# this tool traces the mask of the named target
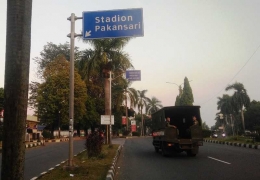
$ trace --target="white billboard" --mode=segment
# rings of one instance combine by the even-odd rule
[[[111,124],[110,121],[110,115],[101,115],[101,124],[104,125],[111,125],[109,124],[114,125],[114,115],[111,115]]]

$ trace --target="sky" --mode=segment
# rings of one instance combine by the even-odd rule
[[[36,68],[33,58],[38,57],[48,41],[57,44],[62,44],[71,40],[66,36],[70,33],[70,22],[66,19],[73,13],[78,17],[82,17],[82,13],[86,11],[93,11],[138,8],[143,8],[144,36],[133,38],[123,50],[129,54],[134,68],[141,71],[141,81],[133,82],[132,87],[138,90],[148,90],[146,96],[150,98],[155,97],[160,100],[163,106],[173,106],[178,92],[178,85],[183,84],[185,76],[189,79],[194,98],[194,105],[201,105],[201,118],[209,126],[214,126],[217,109],[217,97],[227,94],[232,95],[233,91],[224,91],[227,85],[239,82],[244,85],[251,100],[260,101],[259,85],[260,65],[260,25],[259,21],[260,13],[260,0],[254,0],[141,0],[71,0],[34,0],[32,14],[30,81],[37,81],[35,74]],[[4,87],[5,52],[6,38],[6,15],[7,1],[0,1],[0,87]],[[82,20],[78,19],[75,24],[75,32],[79,34],[82,30]],[[77,39],[74,44],[82,50],[88,47]],[[165,83],[170,82],[175,84]]]

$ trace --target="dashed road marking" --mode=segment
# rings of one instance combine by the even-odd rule
[[[211,157],[208,156],[208,158],[218,161],[223,163],[228,164],[230,165],[231,163],[224,161]]]

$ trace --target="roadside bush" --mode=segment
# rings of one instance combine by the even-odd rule
[[[206,138],[211,136],[211,131],[210,130],[202,129],[203,138]]]
[[[43,130],[42,135],[45,139],[52,139],[53,137],[53,136],[50,131],[46,130]]]
[[[94,132],[92,133],[87,137],[85,145],[87,150],[87,154],[89,158],[92,157],[101,157],[102,146],[104,142],[104,138],[97,132]]]
[[[138,132],[132,132],[132,136],[140,136],[140,133]]]
[[[125,130],[127,131],[123,131],[123,135],[126,136],[128,136],[130,132],[129,130]]]
[[[250,137],[255,139],[253,140],[256,142],[260,142],[260,136],[258,134],[254,133],[252,133]]]

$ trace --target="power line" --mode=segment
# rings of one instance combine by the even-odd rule
[[[245,63],[233,77],[228,83],[228,84],[232,83],[230,82],[233,81],[235,78],[242,70],[248,63],[252,58],[258,50],[260,48],[260,44],[257,48]],[[202,105],[208,102],[214,98],[215,98],[216,94],[217,95],[225,89],[226,88],[222,88],[222,89],[209,99],[201,104]]]

